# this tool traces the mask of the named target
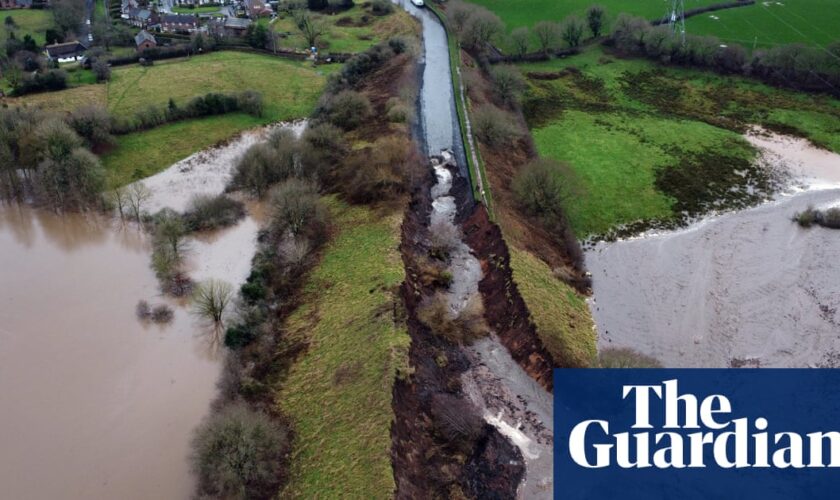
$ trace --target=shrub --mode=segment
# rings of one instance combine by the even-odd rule
[[[492,105],[486,104],[476,110],[473,116],[475,135],[485,144],[493,148],[498,148],[519,139],[522,135],[521,131],[515,123],[515,118],[511,115]]]
[[[561,37],[566,42],[569,47],[575,47],[579,46],[581,40],[584,32],[584,23],[578,16],[573,15],[566,18],[561,26]]]
[[[188,231],[201,231],[229,226],[234,224],[246,215],[244,204],[223,194],[215,195],[204,195],[197,195],[192,198],[183,216],[184,223]]]
[[[319,198],[317,190],[313,184],[296,179],[290,179],[272,189],[269,202],[270,217],[269,222],[269,230],[273,237],[274,241],[280,242],[287,234],[296,238],[303,237],[318,245],[326,239],[327,229],[327,213]]]
[[[417,313],[418,319],[434,333],[446,339],[453,344],[468,344],[476,339],[486,335],[489,329],[484,318],[484,307],[480,295],[476,294],[472,296],[462,310],[456,314],[450,309],[449,300],[446,294],[442,292],[438,292],[421,300]]]
[[[809,206],[804,212],[795,214],[794,219],[801,227],[809,227],[816,224],[826,228],[835,229],[840,229],[840,207],[833,207],[824,211],[815,209]]]
[[[262,413],[251,410],[240,404],[233,404],[226,407],[205,421],[197,430],[192,442],[192,466],[198,477],[198,494],[222,498],[267,498],[276,494],[283,472],[283,458],[289,448],[289,431]]]
[[[602,368],[662,368],[662,364],[656,359],[630,348],[619,348],[609,347],[601,350],[599,354],[599,363]]]
[[[372,112],[372,108],[369,100],[365,95],[355,91],[345,90],[333,96],[328,96],[323,106],[323,112],[327,120],[336,126],[346,130],[351,130],[356,128],[370,116]]]
[[[409,144],[404,140],[393,136],[389,136],[377,140],[371,147],[358,151],[345,163],[344,168],[348,175],[341,189],[350,201],[356,203],[372,203],[377,201],[390,200],[407,191],[407,186],[410,182],[409,175],[408,156]]]
[[[22,95],[30,93],[61,90],[67,87],[67,73],[62,70],[53,69],[45,72],[38,72],[33,75],[25,75],[14,92],[17,95]]]
[[[392,3],[388,0],[373,0],[371,6],[371,10],[374,14],[379,15],[386,15],[391,13],[394,11],[394,7]]]
[[[494,94],[503,102],[507,104],[515,104],[519,100],[521,93],[526,89],[526,83],[521,73],[515,66],[509,65],[499,65],[492,67],[491,72]]]
[[[185,247],[184,237],[186,236],[187,229],[183,219],[180,214],[168,208],[164,208],[155,214],[152,219],[154,233],[153,238],[155,247],[163,247],[173,256],[175,261],[180,261]]]
[[[573,183],[573,171],[567,165],[548,159],[536,159],[527,164],[518,172],[513,181],[512,186],[517,199],[530,214],[539,216],[556,217],[562,213],[564,203],[571,191],[570,187]]]
[[[174,317],[174,311],[167,305],[163,304],[159,304],[152,309],[151,314],[151,320],[156,323],[167,323],[171,321]]]
[[[102,82],[110,80],[111,76],[111,69],[109,65],[105,61],[97,60],[91,64],[91,69],[94,74],[96,78],[97,82]]]
[[[113,143],[113,138],[110,133],[111,127],[111,117],[106,109],[96,106],[91,105],[78,108],[67,116],[66,121],[75,132],[86,141],[89,146],[99,146]]]
[[[586,14],[587,24],[591,33],[593,38],[598,38],[603,31],[606,15],[606,11],[604,7],[599,5],[592,5],[587,9]]]
[[[135,310],[137,318],[143,320],[147,320],[151,315],[151,307],[146,300],[140,300],[137,305]]]
[[[244,189],[256,195],[261,196],[273,185],[290,177],[295,173],[296,145],[292,143],[275,140],[274,144],[268,143],[259,143],[249,148],[240,160],[234,171],[229,188],[236,189]]]
[[[238,323],[226,329],[224,340],[225,346],[231,349],[240,349],[251,343],[256,337],[256,332],[245,324]]]

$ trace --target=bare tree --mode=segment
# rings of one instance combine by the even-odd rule
[[[304,37],[309,47],[314,47],[324,31],[321,23],[317,22],[307,10],[301,9],[297,9],[293,11],[293,18],[296,25]]]
[[[234,297],[233,288],[228,282],[212,279],[201,283],[196,287],[193,293],[193,307],[196,314],[210,320],[218,327],[222,327],[226,310],[231,303]]]
[[[576,47],[580,44],[584,31],[584,23],[578,16],[572,15],[564,20],[561,31],[563,40],[567,43],[569,47]]]
[[[593,38],[598,38],[603,31],[606,14],[605,7],[598,5],[593,5],[588,8],[586,13],[587,23]]]
[[[504,32],[504,24],[498,16],[486,9],[482,8],[476,8],[465,26],[461,35],[462,41],[466,46],[476,50],[482,50],[497,37]]]
[[[511,33],[510,38],[515,55],[521,57],[528,53],[531,35],[527,27],[515,28]]]
[[[164,209],[155,214],[155,230],[154,237],[157,244],[166,246],[169,252],[179,261],[185,247],[184,238],[187,232],[183,219],[178,213],[170,209]]]
[[[556,23],[548,21],[541,21],[535,25],[533,30],[538,42],[541,51],[546,54],[556,49],[559,45],[561,38],[560,26]]]
[[[124,221],[126,216],[126,212],[128,209],[128,194],[127,189],[121,186],[112,190],[110,197],[116,207],[117,211],[119,215],[120,219]]]
[[[142,209],[146,202],[151,198],[152,194],[151,192],[145,184],[141,182],[134,182],[127,190],[127,200],[133,216],[139,224],[142,218]]]

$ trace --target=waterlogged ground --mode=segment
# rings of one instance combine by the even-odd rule
[[[752,366],[794,367],[833,365],[840,356],[840,267],[836,261],[840,251],[840,232],[817,227],[804,230],[790,220],[794,213],[811,205],[818,208],[840,205],[840,155],[814,148],[805,141],[756,131],[745,137],[762,151],[763,161],[789,169],[795,178],[790,187],[773,201],[751,209],[709,217],[685,229],[611,243],[600,243],[586,253],[587,264],[594,277],[594,296],[590,305],[598,327],[600,348],[611,346],[631,347],[658,358],[668,367],[707,367]]]
[[[189,498],[194,488],[188,461],[190,434],[209,409],[220,368],[220,335],[190,313],[187,303],[161,297],[150,264],[150,239],[133,225],[95,215],[59,215],[27,207],[1,206],[0,219],[0,385],[0,497],[20,499],[66,498],[71,499],[106,498],[134,499]],[[145,181],[154,193],[144,209],[151,211],[167,206],[182,211],[192,195],[220,193],[236,160],[250,145],[268,135],[266,128],[244,134],[226,145],[197,153]],[[258,205],[248,204],[249,215],[234,227],[189,238],[187,269],[194,280],[217,278],[238,286],[248,275],[261,213]],[[168,303],[176,312],[172,323],[163,327],[137,321],[134,309],[141,298],[155,304]],[[299,132],[306,125],[298,123],[290,125]]]

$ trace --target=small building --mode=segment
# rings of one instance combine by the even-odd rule
[[[244,37],[248,28],[252,23],[250,19],[230,17],[225,17],[227,18],[211,20],[208,26],[213,34],[228,37]]]
[[[268,17],[273,14],[273,10],[266,4],[265,0],[244,0],[244,4],[248,15],[250,18],[255,19],[262,17]]]
[[[165,32],[193,32],[199,30],[199,21],[196,16],[179,14],[166,14],[161,16],[160,20],[161,30]]]
[[[139,52],[156,47],[157,45],[155,37],[152,34],[145,30],[141,30],[135,37],[136,50]]]
[[[146,28],[155,23],[155,15],[151,10],[133,7],[128,10],[128,21],[131,25],[142,28]]]
[[[73,62],[78,61],[82,59],[87,48],[80,42],[75,41],[71,42],[61,43],[45,46],[45,53],[48,60],[52,61],[56,61],[60,63]]]

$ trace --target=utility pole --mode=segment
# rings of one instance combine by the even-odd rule
[[[685,17],[684,0],[671,0],[671,9],[668,17],[669,21],[669,25],[673,33],[680,36],[683,46],[685,45],[686,39]]]

